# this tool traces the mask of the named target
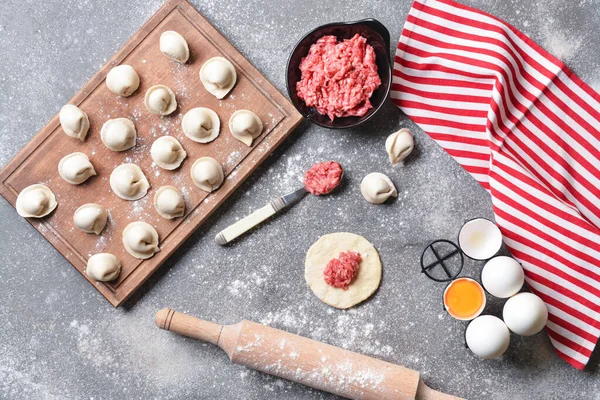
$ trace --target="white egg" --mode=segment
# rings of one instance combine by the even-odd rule
[[[518,293],[524,284],[524,273],[523,269],[519,263],[511,257],[503,256],[499,256],[493,258],[486,263],[482,271],[481,278],[484,288],[491,294],[499,298],[508,298]]]
[[[508,328],[502,320],[494,316],[488,315],[484,315],[476,318],[467,326],[465,337],[467,345],[474,354],[484,359],[493,359],[502,356],[509,346],[510,340],[510,334]]]
[[[476,218],[465,223],[460,230],[458,239],[460,247],[464,254],[473,259],[480,260],[485,260],[494,256],[500,249],[502,245],[502,235],[499,228],[490,220],[483,218]]]
[[[503,310],[503,319],[510,330],[515,333],[524,336],[531,336],[541,331],[546,324],[548,317],[548,311],[544,302],[535,294],[524,292],[511,297],[505,304]]]

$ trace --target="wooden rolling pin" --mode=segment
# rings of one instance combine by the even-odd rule
[[[415,399],[438,400],[459,400],[458,398],[433,390],[425,385],[416,371],[363,355],[246,320],[233,325],[221,325],[196,318],[166,308],[157,312],[155,322],[159,328],[218,345],[225,351],[233,363],[241,365],[344,397],[355,399]]]

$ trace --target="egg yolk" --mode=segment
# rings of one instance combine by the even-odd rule
[[[449,313],[456,318],[467,319],[476,315],[482,306],[484,301],[484,295],[483,290],[478,283],[470,279],[460,278],[451,283],[444,294],[444,303]]]

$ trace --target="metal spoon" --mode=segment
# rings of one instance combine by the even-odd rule
[[[303,187],[292,192],[272,200],[265,206],[257,210],[251,214],[231,225],[217,234],[215,237],[215,242],[220,245],[225,245],[229,243],[283,209],[294,204],[303,198],[309,192]],[[343,179],[344,172],[343,169],[340,178],[340,184]],[[334,187],[329,192],[324,194],[328,194],[336,188]]]

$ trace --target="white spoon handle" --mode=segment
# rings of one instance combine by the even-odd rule
[[[289,205],[294,203],[302,198],[307,193],[305,189],[301,188],[296,191],[275,199],[271,201],[265,206],[249,215],[218,233],[215,238],[216,243],[220,245],[225,245],[237,238],[264,221],[276,213]]]

